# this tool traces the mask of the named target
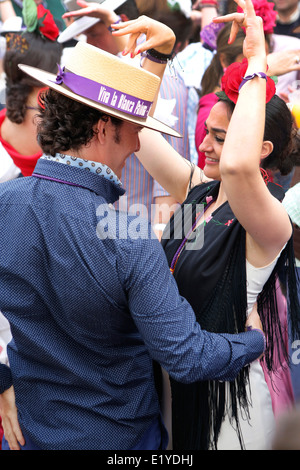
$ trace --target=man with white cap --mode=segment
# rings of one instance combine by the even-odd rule
[[[23,71],[33,76],[51,89],[43,96],[39,127],[39,141],[46,154],[39,160],[32,176],[1,184],[0,190],[0,307],[11,326],[13,339],[8,348],[9,367],[0,364],[0,403],[5,435],[11,448],[19,448],[18,441],[25,448],[53,450],[104,449],[127,450],[166,449],[167,438],[161,418],[158,399],[153,377],[152,359],[156,360],[176,379],[186,382],[209,378],[232,380],[243,366],[259,357],[264,352],[264,337],[257,314],[250,315],[250,323],[258,329],[235,335],[212,334],[201,330],[189,304],[179,296],[176,284],[169,271],[161,245],[153,235],[149,225],[136,229],[134,217],[112,209],[111,204],[123,191],[119,179],[125,158],[140,147],[139,133],[143,127],[178,135],[172,129],[151,117],[149,111],[155,100],[160,80],[150,70],[161,76],[164,66],[152,60],[166,58],[172,50],[174,36],[168,28],[145,17],[129,24],[132,32],[147,32],[147,39],[141,49],[147,52],[143,71],[86,43],[78,43],[65,66],[56,77],[39,69],[20,65]],[[20,426],[16,422],[9,399],[14,399],[14,391]],[[127,50],[133,51],[135,42],[133,34]]]
[[[111,37],[110,28],[111,24],[121,19],[126,20],[125,15],[127,16],[127,19],[134,19],[140,16],[134,0],[100,0],[93,2],[89,0],[85,1],[79,0],[74,0],[70,3],[65,3],[68,12],[63,15],[64,19],[74,18],[75,20],[59,35],[58,42],[64,43],[83,34],[87,37],[88,43],[99,47],[99,40],[103,44],[107,44],[107,47],[100,47],[114,55],[121,51],[116,47],[116,38]],[[98,17],[92,16],[96,10],[98,4],[102,8],[98,11],[102,14]],[[126,44],[122,37],[120,40],[122,44]]]

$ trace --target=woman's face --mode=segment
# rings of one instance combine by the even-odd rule
[[[206,176],[215,180],[220,180],[219,162],[220,160],[224,142],[229,124],[229,109],[225,102],[220,101],[213,106],[207,119],[205,125],[206,131],[206,135],[203,141],[198,149],[206,155],[204,171]]]

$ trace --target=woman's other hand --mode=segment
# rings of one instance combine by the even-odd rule
[[[122,23],[111,25],[114,31],[111,33],[116,36],[129,35],[128,43],[123,53],[124,56],[130,53],[133,58],[140,53],[150,49],[154,49],[163,54],[171,54],[173,50],[176,38],[174,32],[166,25],[148,17],[144,16],[140,16],[139,18]],[[147,39],[141,44],[137,45],[138,38],[144,34]]]

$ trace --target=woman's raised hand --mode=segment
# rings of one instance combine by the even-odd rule
[[[126,48],[123,52],[123,55],[130,53],[133,57],[144,51],[151,49],[155,49],[164,54],[170,54],[173,50],[176,38],[174,32],[166,25],[145,16],[140,16],[138,19],[111,25],[113,29],[112,33],[114,36],[129,35],[129,37]],[[146,39],[144,42],[138,45],[137,40],[141,35],[145,35]]]
[[[243,51],[244,56],[249,60],[255,57],[265,57],[266,55],[265,37],[264,35],[262,18],[257,16],[251,0],[234,0],[242,9],[244,13],[234,13],[214,18],[214,23],[225,22],[232,22],[231,35],[230,33],[229,43],[233,43],[239,28],[245,28],[246,37],[244,42]]]

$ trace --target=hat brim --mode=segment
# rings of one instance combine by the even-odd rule
[[[98,18],[89,17],[85,16],[86,17],[81,17],[72,23],[58,36],[57,40],[59,43],[63,43],[68,41],[74,38],[90,28],[100,21],[100,19]]]
[[[133,116],[128,114],[96,102],[90,99],[81,96],[73,92],[65,86],[56,83],[56,75],[48,73],[43,70],[30,66],[22,64],[19,64],[19,68],[25,73],[34,78],[44,85],[60,93],[69,98],[77,101],[88,106],[125,121],[131,122],[138,125],[157,131],[161,133],[180,138],[183,136],[167,125],[150,116],[145,119]]]

